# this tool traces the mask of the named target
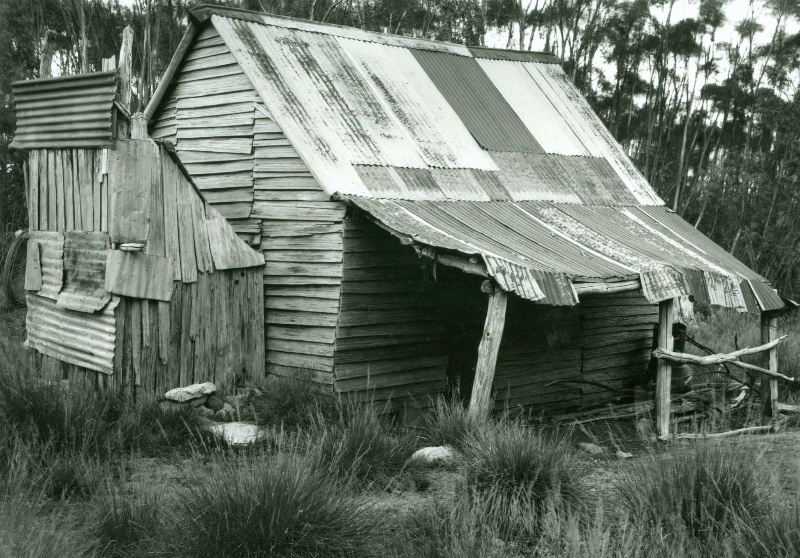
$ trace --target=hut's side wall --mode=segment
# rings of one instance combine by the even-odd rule
[[[403,246],[393,237],[368,221],[348,219],[345,223],[344,240],[344,258],[341,303],[335,355],[335,386],[338,393],[361,393],[382,402],[390,397],[396,406],[408,403],[411,397],[416,399],[415,406],[425,406],[430,398],[444,392],[447,378],[447,353],[442,343],[443,326],[438,316],[431,293],[426,291],[423,263],[409,247]]]
[[[268,373],[287,375],[310,370],[316,382],[330,386],[333,382],[333,361],[342,274],[342,223],[345,213],[344,205],[330,200],[261,102],[252,86],[215,30],[210,25],[201,31],[151,124],[150,135],[173,142],[179,157],[209,203],[224,215],[242,238],[263,251],[266,262],[263,272],[265,314],[266,360]]]
[[[216,271],[210,274],[199,274],[196,283],[177,283],[170,302],[164,302],[124,297],[117,311],[117,329],[119,342],[117,346],[114,385],[141,394],[163,393],[173,387],[208,381],[225,390],[237,383],[257,379],[263,372],[263,318],[259,309],[264,305],[261,285],[262,271],[258,268]]]
[[[34,230],[63,232],[67,230],[94,231],[108,231],[108,191],[105,173],[103,149],[35,149],[30,151],[27,167],[28,191],[29,229]]]

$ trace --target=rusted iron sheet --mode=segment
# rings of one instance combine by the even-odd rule
[[[104,287],[105,277],[106,258],[110,246],[108,234],[104,232],[91,232],[65,231],[64,236],[64,286],[58,296],[56,305],[60,308],[89,313],[95,312],[101,309],[109,302],[111,295]]]
[[[112,250],[107,253],[105,279],[105,289],[112,293],[129,297],[164,301],[168,301],[172,298],[173,286],[173,258],[116,250]]]
[[[314,120],[317,128],[326,128],[329,135],[338,137],[348,153],[350,163],[419,168],[427,167],[416,147],[396,120],[375,97],[370,86],[363,78],[335,38],[328,35],[275,27],[259,27],[258,41],[263,51],[270,59],[281,78]]]
[[[545,295],[537,282],[530,269],[513,263],[508,261],[485,255],[483,257],[489,273],[503,290],[515,293],[521,297],[529,300],[536,301],[543,299]]]
[[[372,88],[376,98],[396,119],[414,141],[426,163],[431,167],[454,168],[471,168],[496,171],[496,166],[489,155],[482,150],[456,112],[425,72],[409,50],[341,38],[337,40]]]
[[[152,140],[128,140],[115,142],[113,149],[109,149],[107,165],[110,212],[109,233],[111,241],[115,243],[139,243],[146,244],[150,225],[150,200],[161,178],[161,166],[159,148]]]
[[[281,69],[283,62],[266,50],[272,41],[265,26],[234,19],[211,16],[215,27],[254,86],[267,109],[304,160],[325,191],[331,194],[339,193],[365,196],[369,194],[351,163],[351,156],[335,130],[331,130],[319,116],[322,107],[314,106],[307,108],[302,104],[302,96],[286,81]]]
[[[41,276],[42,285],[38,294],[51,299],[55,301],[63,285],[64,266],[63,261],[64,239],[63,233],[50,231],[29,231],[29,242],[33,241],[39,243]]]
[[[205,226],[209,240],[210,248],[214,266],[217,270],[234,269],[263,266],[265,262],[263,253],[253,250],[236,234],[226,219],[210,206],[206,206],[205,211],[206,216]]]
[[[200,5],[189,8],[192,15],[200,21],[211,19],[227,18],[272,26],[276,26],[310,32],[348,38],[390,46],[404,48],[415,48],[464,56],[470,56],[470,51],[463,45],[396,35],[363,31],[356,28],[315,22],[307,20],[261,13],[220,6]]]
[[[551,64],[560,64],[559,59],[553,54],[542,52],[512,50],[482,47],[468,47],[470,52],[474,58],[479,59],[508,61],[525,62],[535,62]]]
[[[116,91],[115,72],[94,73],[14,82],[12,86],[17,124],[15,135],[10,147],[20,149],[98,147],[111,144],[112,134],[112,109]]]
[[[44,354],[65,362],[107,374],[112,374],[116,339],[116,330],[115,309],[119,302],[119,297],[113,297],[101,312],[95,313],[76,312],[58,307],[55,302],[45,297],[29,293],[26,298],[27,304],[26,328],[27,332],[26,345]]]
[[[757,300],[759,306],[763,311],[774,310],[782,308],[785,306],[782,300],[774,289],[765,281],[757,279],[748,279],[748,283]]]
[[[664,205],[662,201],[624,152],[619,144],[611,134],[575,86],[564,73],[560,65],[529,63],[524,65],[531,76],[547,93],[584,143],[593,142],[594,148],[587,145],[591,155],[605,157],[625,183],[631,192],[642,205]]]
[[[413,55],[482,147],[489,150],[542,153],[542,148],[487,76],[474,58],[459,57],[430,51],[412,50]]]
[[[522,63],[503,60],[479,59],[478,64],[540,145],[545,152],[554,154],[590,156],[589,152],[577,134],[567,123],[553,104],[548,94],[533,79]]]
[[[601,205],[636,205],[637,201],[603,158],[546,154],[493,152],[492,155],[500,169],[496,174],[500,182],[510,194],[513,201],[550,201],[563,203]]]

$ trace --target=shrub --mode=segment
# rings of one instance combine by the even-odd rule
[[[682,452],[651,457],[634,463],[617,488],[620,499],[626,507],[630,515],[654,528],[661,527],[673,534],[687,536],[698,541],[714,541],[725,535],[736,523],[755,524],[763,520],[769,512],[768,493],[760,480],[754,455],[746,454],[726,446],[712,444],[695,447]]]
[[[96,502],[96,517],[92,531],[103,556],[111,558],[126,558],[146,555],[149,540],[157,533],[160,523],[160,500],[153,494],[126,497],[120,494],[109,484],[101,493]]]
[[[467,441],[475,432],[480,425],[468,415],[467,410],[456,397],[445,398],[440,396],[435,402],[433,407],[424,417],[421,436],[426,443],[436,446],[449,446],[459,451],[463,450]]]
[[[65,499],[74,497],[87,498],[91,496],[99,485],[103,476],[101,465],[95,460],[80,453],[66,454],[54,454],[50,460],[45,457],[49,454],[45,453],[39,456],[41,460],[41,471],[40,476],[43,494],[50,498]]]
[[[468,486],[478,492],[495,491],[499,494],[511,497],[522,497],[541,506],[553,501],[565,509],[577,509],[586,504],[590,492],[585,484],[585,468],[582,462],[575,454],[568,440],[556,432],[546,433],[535,430],[515,421],[503,421],[481,427],[475,436],[471,437],[465,448],[465,466]]]
[[[317,427],[308,437],[309,445],[318,449],[320,462],[328,466],[332,473],[351,476],[364,481],[373,481],[386,478],[401,471],[415,449],[415,436],[392,423],[388,418],[380,417],[373,403],[359,403],[355,401],[348,401],[341,404],[336,421],[325,420],[322,415],[318,415]]]
[[[333,397],[319,392],[319,388],[312,380],[311,372],[302,372],[295,376],[288,377],[270,376],[266,382],[246,398],[242,406],[245,418],[252,420],[262,427],[281,427],[291,430],[308,428],[314,425],[320,413],[327,418],[336,416],[336,402]]]
[[[168,539],[159,541],[165,556],[201,558],[226,556],[273,557],[321,556],[344,557],[365,555],[375,531],[375,524],[368,510],[349,496],[346,487],[315,467],[312,459],[296,451],[290,451],[271,456],[218,456],[212,459],[212,467],[192,480],[191,485],[177,494]]]

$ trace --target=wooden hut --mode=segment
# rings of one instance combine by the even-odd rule
[[[671,349],[672,300],[684,296],[745,312],[765,313],[767,322],[785,305],[765,280],[708,239],[666,207],[549,54],[472,47],[376,33],[214,6],[192,7],[189,28],[145,113],[151,138],[171,146],[207,215],[217,212],[244,241],[263,254],[266,264],[255,271],[263,282],[265,373],[286,376],[309,370],[322,389],[392,401],[397,405],[423,406],[450,386],[458,386],[477,412],[484,412],[493,393],[495,405],[539,410],[562,409],[605,400],[608,389],[648,382],[655,324],[661,319],[662,349]],[[668,411],[669,361],[659,364],[660,417]],[[180,306],[184,324],[213,309]],[[176,199],[163,196],[165,211]]]

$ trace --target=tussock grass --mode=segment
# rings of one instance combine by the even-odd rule
[[[365,557],[378,534],[373,514],[351,495],[346,484],[331,477],[317,466],[317,460],[296,447],[274,455],[236,457],[219,455],[212,460],[212,470],[202,473],[177,495],[169,524],[168,534],[158,544],[164,556],[195,558],[229,556],[267,557]]]
[[[634,462],[617,488],[620,500],[625,506],[631,516],[655,529],[660,529],[675,536],[685,536],[699,542],[720,540],[738,524],[757,525],[769,516],[769,490],[760,479],[756,456],[716,444],[705,444],[669,454],[657,455]]]
[[[585,483],[585,467],[582,460],[578,458],[568,439],[557,432],[545,432],[528,427],[517,421],[501,421],[483,426],[469,439],[464,452],[466,478],[469,488],[479,492],[494,492],[510,497],[522,497],[540,505],[549,501],[556,501],[566,509],[579,509],[585,506],[590,493]]]
[[[162,518],[161,501],[157,495],[136,493],[132,495],[123,495],[108,483],[100,493],[94,503],[95,517],[93,521],[92,534],[103,557],[120,558],[144,556],[149,553],[153,541],[158,535]]]
[[[352,477],[369,483],[378,480],[385,480],[401,472],[417,445],[417,436],[395,424],[388,417],[388,413],[380,413],[374,403],[349,400],[340,403],[337,418],[333,421],[326,420],[322,413],[318,415],[316,426],[308,438],[309,447],[318,447],[320,461],[327,466],[334,475]]]
[[[335,418],[337,413],[337,403],[334,397],[320,393],[319,389],[311,380],[311,371],[288,377],[271,376],[249,395],[244,402],[242,410],[244,419],[253,421],[260,426],[271,428],[282,428],[288,430],[299,430],[314,427],[320,415],[326,418]]]
[[[481,424],[469,416],[466,407],[455,397],[440,397],[436,399],[433,406],[425,415],[421,430],[421,437],[428,445],[437,446],[448,446],[459,451],[463,450],[469,438],[475,434]]]

